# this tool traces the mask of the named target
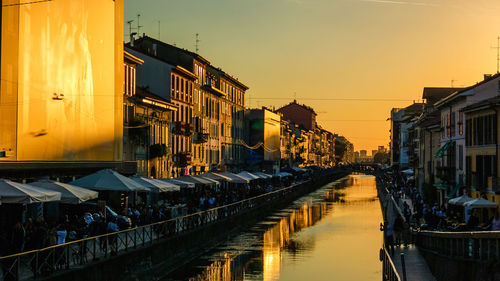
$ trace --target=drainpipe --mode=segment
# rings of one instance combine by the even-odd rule
[[[498,144],[498,110],[496,106],[493,108],[495,112],[496,133],[495,136],[495,149],[496,147],[495,156],[495,160],[497,165],[495,170],[496,186],[493,188],[498,189],[498,153],[499,149]]]

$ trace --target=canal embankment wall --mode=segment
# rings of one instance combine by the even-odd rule
[[[40,280],[70,280],[74,281],[101,280],[111,281],[144,280],[159,280],[170,272],[187,263],[204,252],[229,238],[233,237],[246,228],[262,219],[272,211],[283,208],[296,199],[317,189],[331,182],[344,177],[351,173],[347,170],[337,169],[324,174],[318,174],[310,180],[299,184],[289,193],[282,198],[274,199],[256,208],[249,209],[229,217],[178,235],[157,241],[148,246],[139,248],[114,256],[87,264],[79,268],[57,272],[48,277],[43,278]]]

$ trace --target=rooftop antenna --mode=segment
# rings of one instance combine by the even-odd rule
[[[199,42],[200,42],[199,38],[199,34],[197,33],[196,34],[195,46],[196,52],[197,54],[199,51]]]
[[[161,40],[160,34],[161,36],[160,30],[161,32],[160,27],[160,20],[158,20],[158,40],[162,41]]]
[[[132,24],[134,20],[131,20],[127,21],[127,23],[129,26],[129,35],[132,34]]]
[[[138,14],[137,15],[137,35],[138,33],[140,37],[140,28],[142,27],[144,27],[139,24],[140,16],[142,15]]]
[[[454,88],[454,84],[455,80],[453,79],[451,79],[451,88]]]
[[[500,56],[500,36],[498,37],[497,38],[497,46],[491,48],[498,50],[497,51],[497,66],[496,73],[499,73]]]

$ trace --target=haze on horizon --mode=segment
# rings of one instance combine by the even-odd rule
[[[471,85],[483,79],[483,74],[496,72],[497,39],[500,34],[500,0],[244,0],[125,0],[125,41],[128,41],[129,29],[127,21],[134,20],[132,27],[137,26],[137,14],[140,14],[141,33],[195,52],[195,33],[199,34],[199,54],[206,58],[250,87],[246,97],[248,107],[281,106],[295,99],[312,107],[318,112],[318,123],[328,130],[345,136],[354,144],[355,150],[365,149],[370,151],[380,145],[388,146],[389,124],[386,120],[392,107],[404,107],[421,98],[423,87],[462,87]]]

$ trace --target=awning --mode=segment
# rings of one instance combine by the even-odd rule
[[[454,142],[455,141],[450,140],[441,147],[435,154],[435,158],[440,158],[444,155],[447,150],[451,148]]]
[[[50,180],[46,179],[30,183],[29,185],[43,188],[49,190],[59,192],[61,193],[61,203],[72,204],[78,204],[88,200],[94,199],[98,198],[98,192],[84,188],[79,187],[72,185]]]
[[[447,184],[441,181],[438,182],[433,185],[438,189],[445,190],[446,190],[448,186]]]
[[[447,198],[454,198],[456,193],[460,188],[461,186],[458,184],[448,193]]]
[[[23,184],[4,179],[0,179],[0,202],[3,204],[9,203],[16,204],[22,204],[42,202],[57,201],[61,200],[61,194],[62,193],[50,190],[25,184]]]

